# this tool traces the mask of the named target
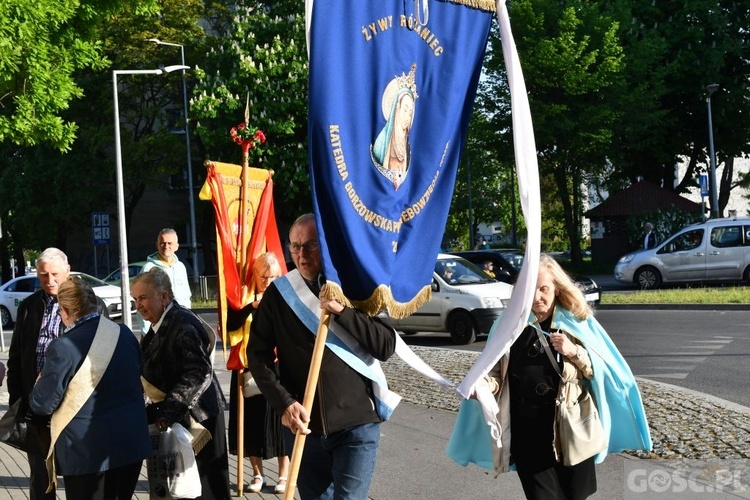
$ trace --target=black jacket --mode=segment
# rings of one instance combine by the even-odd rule
[[[315,337],[289,307],[275,284],[271,283],[253,316],[249,346],[247,351],[250,370],[263,394],[279,415],[283,414],[286,408],[295,401],[302,403],[314,344]],[[314,434],[325,435],[353,426],[381,421],[374,407],[373,389],[371,381],[354,370],[328,349],[325,349],[309,427]],[[332,319],[348,331],[370,355],[382,361],[387,359],[395,352],[396,332],[386,321],[368,315],[356,309],[346,308],[340,316],[333,315]],[[278,378],[274,366],[274,348],[278,349]]]
[[[152,330],[143,338],[141,345],[143,356],[143,378],[166,394],[164,401],[149,407],[149,419],[151,423],[158,418],[164,418],[169,425],[186,417],[188,410],[196,421],[201,422],[224,411],[225,401],[218,381],[213,371],[210,340],[202,322],[193,312],[173,302],[173,307],[166,312],[157,334]]]

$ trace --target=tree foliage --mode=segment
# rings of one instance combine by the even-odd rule
[[[748,154],[747,132],[750,127],[748,91],[749,40],[747,28],[750,24],[750,0],[730,1],[691,0],[682,2],[610,2],[613,14],[620,22],[619,36],[622,41],[626,60],[624,96],[629,102],[620,125],[615,129],[616,139],[611,156],[617,167],[612,178],[619,181],[644,177],[669,189],[677,183],[676,192],[682,192],[695,185],[698,174],[707,169],[708,132],[706,98],[708,84],[717,83],[722,87],[713,97],[713,116],[718,162],[726,162],[721,187],[722,208],[727,204],[734,165],[729,159]],[[675,179],[675,164],[685,157],[688,169],[682,179]]]
[[[155,11],[153,4],[141,2],[112,2],[112,9],[99,9],[100,15],[87,17],[92,23],[85,23],[85,36],[95,39],[101,65],[79,69],[75,75],[75,85],[86,98],[72,100],[57,118],[63,123],[75,124],[78,136],[63,152],[57,143],[40,144],[32,133],[21,148],[6,142],[1,145],[7,153],[0,162],[0,206],[5,231],[3,244],[12,247],[13,255],[20,255],[24,248],[42,248],[53,245],[65,248],[67,239],[90,225],[91,211],[114,210],[115,174],[112,68],[127,70],[150,68],[179,63],[179,51],[165,52],[165,48],[146,42],[146,38],[180,36],[171,40],[188,44],[199,43],[203,32],[197,23],[205,5],[199,0],[184,1],[164,0]],[[179,117],[182,109],[181,82],[179,72],[169,75],[118,76],[118,90],[127,221],[147,185],[163,185],[169,174],[176,172],[184,166],[184,137],[170,133],[166,110],[177,109]],[[173,127],[182,128],[182,122],[179,118]]]
[[[509,4],[514,35],[528,89],[542,176],[544,239],[568,238],[575,260],[585,189],[599,193],[618,192],[641,176],[680,193],[695,183],[698,174],[707,168],[708,133],[705,85],[718,82],[722,88],[712,96],[715,143],[720,171],[720,208],[727,204],[730,189],[748,181],[733,184],[734,158],[748,155],[749,108],[748,87],[750,0],[720,1],[699,0],[667,2],[613,0],[598,2],[582,0],[515,0]],[[478,140],[481,148],[506,161],[511,160],[506,145],[511,129],[508,91],[498,32],[493,29],[476,111],[484,116],[482,126],[488,129]],[[686,158],[688,170],[682,179],[676,179],[676,164]]]
[[[0,143],[8,142],[20,146],[30,146],[46,143],[61,151],[70,150],[78,126],[75,120],[61,116],[73,100],[82,97],[83,90],[75,79],[77,73],[84,68],[100,70],[106,67],[107,61],[102,55],[102,45],[93,35],[92,27],[96,26],[101,18],[120,8],[125,0],[40,0],[3,0],[0,4]],[[147,12],[153,5],[149,2],[127,2]]]
[[[264,131],[268,141],[260,154],[254,157],[252,166],[273,169],[277,212],[282,220],[290,223],[300,212],[311,210],[311,204],[307,164],[307,63],[303,2],[288,0],[273,2],[242,1],[237,5],[228,31],[216,38],[197,72],[198,79],[191,105],[191,111],[198,121],[196,130],[207,158],[234,163],[241,163],[241,150],[230,139],[228,129],[244,121],[245,107],[249,103],[249,124]]]
[[[558,212],[564,222],[564,234],[544,234],[545,239],[568,237],[575,258],[580,255],[580,234],[579,227],[582,187],[588,178],[595,176],[605,164],[613,136],[613,127],[621,111],[616,90],[620,81],[623,64],[622,50],[616,36],[618,24],[600,10],[598,3],[581,0],[554,2],[543,0],[515,0],[511,6],[514,35],[524,72],[532,114],[541,176],[555,181],[544,185],[547,191],[543,193],[543,217],[548,218],[559,203],[562,209]],[[501,144],[508,144],[511,128],[511,121],[508,90],[498,30],[493,29],[490,41],[491,50],[485,66],[487,77],[482,86],[481,112],[488,117],[486,123],[507,137]],[[500,152],[510,150],[505,146],[492,148],[493,134],[486,134],[485,147]]]

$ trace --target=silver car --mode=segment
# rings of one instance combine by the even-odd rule
[[[719,280],[750,281],[750,218],[732,218],[730,219],[714,219],[683,228],[664,242],[651,249],[632,252],[621,257],[615,267],[615,277],[619,282],[635,284],[644,289],[657,288],[663,283]]]

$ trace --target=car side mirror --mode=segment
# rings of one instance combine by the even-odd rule
[[[439,290],[439,286],[436,280],[435,281],[434,277],[431,283],[431,291],[434,292],[438,292]]]

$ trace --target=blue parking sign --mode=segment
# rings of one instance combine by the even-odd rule
[[[103,212],[92,212],[92,231],[93,243],[94,245],[105,244],[109,244],[111,241],[111,237],[110,218],[109,213]]]
[[[701,196],[708,196],[709,192],[708,181],[708,175],[706,174],[700,174],[699,181],[700,188],[700,192]]]

